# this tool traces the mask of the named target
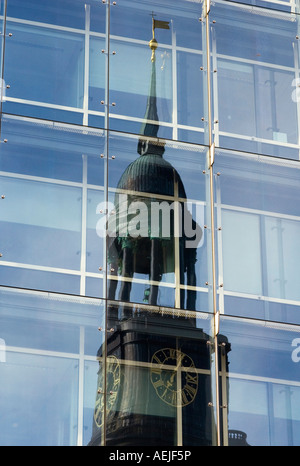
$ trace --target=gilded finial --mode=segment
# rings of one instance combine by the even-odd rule
[[[155,34],[155,28],[168,29],[170,29],[169,24],[169,22],[155,20],[153,14],[152,15],[152,38],[149,43],[149,46],[152,51],[151,61],[154,62],[155,60],[155,52],[158,46],[158,42],[156,41]]]
[[[158,46],[158,42],[156,40],[154,36],[149,43],[149,46],[152,51],[151,61],[154,62],[155,60],[155,52]]]
[[[154,62],[155,60],[155,52],[158,46],[158,43],[155,38],[155,21],[153,15],[152,17],[152,38],[149,43],[149,46],[152,51],[151,61]]]

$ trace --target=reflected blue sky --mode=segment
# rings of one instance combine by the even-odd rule
[[[153,1],[124,0],[110,7],[110,32],[106,28],[108,6],[100,0],[7,0],[7,31],[13,34],[5,38],[4,79],[8,86],[2,110],[1,134],[8,142],[0,146],[0,216],[2,265],[0,269],[1,297],[0,370],[2,383],[0,389],[0,415],[1,444],[37,445],[41,444],[76,445],[79,416],[83,415],[84,443],[90,439],[98,370],[97,351],[104,343],[105,314],[104,303],[94,303],[82,297],[103,298],[106,260],[103,240],[97,235],[96,226],[100,214],[96,207],[107,198],[112,202],[121,176],[131,162],[138,158],[137,143],[146,108],[150,85],[152,17],[169,22],[170,28],[155,31],[159,46],[156,53],[156,94],[160,126],[158,136],[167,138],[164,157],[180,174],[189,200],[201,206],[204,239],[197,251],[197,329],[212,324],[205,313],[210,309],[210,232],[207,151],[203,145],[206,125],[206,29],[201,18],[202,1],[179,0]],[[297,28],[298,18],[283,5],[260,1],[260,9],[243,8],[238,3],[220,0],[211,5],[210,45],[212,53],[212,108],[215,122],[213,134],[217,148],[214,169],[216,232],[217,301],[221,311],[233,318],[221,320],[221,331],[230,342],[228,378],[229,397],[228,428],[244,431],[251,445],[299,444],[300,428],[298,409],[300,398],[299,362],[293,359],[293,341],[299,338],[299,318],[300,234],[299,186],[298,103],[291,97],[298,58]],[[161,283],[158,305],[173,309],[176,301],[173,270]],[[149,287],[147,275],[140,274],[132,286],[131,301],[143,305]],[[109,33],[111,56],[105,53]],[[110,117],[105,127],[105,111]],[[5,364],[3,360],[3,341],[5,348]],[[108,89],[110,101],[105,102]],[[239,317],[261,320],[256,322]]]

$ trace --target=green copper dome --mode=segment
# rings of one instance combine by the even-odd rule
[[[144,192],[162,195],[174,196],[175,190],[175,181],[178,181],[178,196],[182,198],[186,198],[186,195],[184,187],[180,177],[171,164],[165,160],[159,154],[148,154],[138,158],[128,166],[119,181],[118,185],[118,189],[123,189],[133,191]]]

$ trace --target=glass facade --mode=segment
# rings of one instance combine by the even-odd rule
[[[0,0],[0,70],[1,74],[0,169],[0,444],[4,446],[152,446],[300,445],[300,335],[300,243],[300,125],[299,0],[256,1],[148,0]]]

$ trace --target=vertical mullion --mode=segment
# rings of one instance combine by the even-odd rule
[[[178,210],[180,209],[178,187],[178,179],[174,170],[174,247],[175,271],[174,269],[175,275],[175,308],[180,308],[180,300],[181,286],[180,280],[181,276],[180,272],[180,268],[183,264],[180,263],[180,236],[182,232],[180,232],[179,225],[181,225],[181,212]]]
[[[212,49],[212,57],[213,73],[212,77],[213,85],[213,115],[214,119],[217,123],[214,124],[214,141],[217,147],[218,145],[219,147],[219,113],[218,90],[218,79],[217,62],[216,39],[214,30],[211,31]]]
[[[221,376],[222,398],[222,413],[223,435],[223,446],[228,446],[228,400],[227,381],[226,360],[226,356],[227,358],[225,347],[220,346],[221,360]]]
[[[0,135],[1,137],[2,121],[2,112],[3,102],[4,82],[4,60],[5,54],[6,34],[6,26],[7,6],[7,0],[4,0],[3,24],[2,32],[3,36],[2,51],[1,49],[2,54],[1,61],[1,92],[0,97],[1,95],[0,104]]]
[[[223,284],[224,279],[223,274],[224,273],[223,266],[223,249],[222,226],[222,217],[221,190],[219,177],[217,174],[215,180],[216,186],[216,203],[217,225],[218,229],[217,236],[217,247],[218,255],[217,253],[218,271],[218,281],[219,285]],[[224,314],[224,286],[219,286],[218,300],[218,304],[219,304],[218,308],[221,314]]]
[[[110,0],[104,1],[106,12],[106,31],[105,35],[106,39],[106,43],[105,47],[106,51],[105,86],[105,147],[104,151],[105,155],[104,160],[104,194],[107,207],[108,205],[108,171],[109,149],[109,73],[110,41]],[[107,235],[105,235],[103,239],[103,255],[105,262],[103,278],[103,294],[105,305],[105,331],[104,354],[104,415],[102,444],[106,446],[106,416],[107,394],[107,338],[108,332],[107,328],[108,322],[107,284],[107,280],[108,272],[107,268],[108,264],[107,249]]]
[[[80,274],[80,295],[85,296],[86,286],[86,256],[87,252],[86,248],[87,236],[87,156],[82,154],[82,201],[81,224],[81,251]]]
[[[89,70],[90,62],[89,64],[90,56],[89,58],[90,42],[90,5],[85,4],[85,46],[84,69],[84,88],[83,111],[83,125],[86,126],[88,125],[88,117],[89,95]]]
[[[173,105],[173,114],[172,118],[173,130],[173,140],[178,140],[178,112],[177,89],[177,63],[176,40],[176,33],[174,29],[172,23],[172,83]]]
[[[105,48],[106,52],[105,59],[106,63],[105,64],[105,121],[104,125],[105,131],[104,156],[104,199],[107,207],[108,203],[108,171],[109,149],[109,65],[110,43],[110,39],[109,35],[110,31],[110,4],[108,0],[105,4],[106,10],[106,31]],[[108,274],[107,267],[107,235],[105,235],[103,239],[103,255],[105,263],[104,265],[103,284],[103,293],[102,295],[105,300],[107,297],[107,278]]]
[[[214,160],[213,156],[215,151],[210,150],[213,148],[212,127],[211,83],[211,57],[210,42],[211,38],[210,23],[210,0],[206,0],[203,5],[206,31],[206,61],[207,83],[207,108],[208,112],[207,116],[208,120],[208,136],[209,154],[208,158],[209,180],[210,219],[211,235],[211,247],[212,285],[213,314],[214,318],[213,331],[213,337],[215,357],[215,365],[214,369],[215,375],[215,407],[217,439],[217,444],[219,447],[221,443],[220,426],[220,411],[219,377],[218,344],[219,322],[219,313],[217,309],[216,292],[216,270],[215,237],[215,226],[214,211],[215,207],[214,198],[214,177],[213,166]]]
[[[299,147],[300,145],[300,94],[298,91],[298,86],[300,86],[300,82],[299,63],[299,43],[297,39],[293,44],[294,54],[295,76],[295,87],[296,85],[295,91],[297,115],[297,143]],[[300,147],[299,149],[299,161],[300,159]],[[298,23],[299,19],[296,19],[297,23]],[[297,24],[297,32],[299,28]]]
[[[83,416],[84,402],[83,404],[84,398],[84,334],[85,330],[83,326],[80,326],[80,331],[79,354],[79,364],[78,377],[79,381],[78,392],[78,421],[77,442],[77,446],[83,446]]]

